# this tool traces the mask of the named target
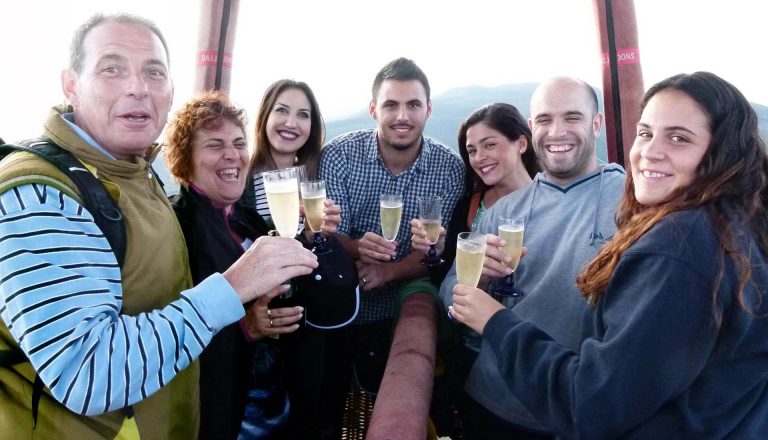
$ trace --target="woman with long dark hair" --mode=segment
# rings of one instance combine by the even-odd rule
[[[758,130],[756,114],[738,89],[710,72],[699,72],[688,75],[676,75],[655,85],[645,95],[636,138],[630,154],[631,170],[617,217],[618,232],[577,279],[585,300],[594,306],[579,352],[569,351],[478,289],[456,286],[452,316],[480,333],[496,352],[504,380],[534,416],[566,438],[763,438],[768,430],[768,300],[768,157]]]
[[[446,223],[447,235],[441,238],[438,247],[445,250],[440,254],[445,261],[444,265],[429,268],[432,282],[439,286],[454,261],[456,254],[456,241],[459,233],[474,230],[486,213],[499,199],[517,190],[531,185],[532,179],[540,170],[532,144],[531,131],[525,119],[514,105],[504,103],[494,103],[475,110],[460,124],[458,131],[458,149],[465,166],[465,194],[458,202],[451,219]],[[435,410],[435,421],[440,429],[450,431],[456,426],[463,426],[465,435],[471,433],[472,418],[467,409],[472,399],[463,392],[465,382],[480,348],[480,336],[462,325],[461,327],[446,327],[439,346],[440,355],[445,363],[444,374],[437,378],[435,386],[436,398],[433,406]],[[411,224],[413,249],[427,254],[429,248],[429,242],[419,219],[412,219]],[[457,431],[454,436],[462,435]]]
[[[243,200],[248,204],[254,206],[267,221],[271,218],[264,190],[262,176],[262,172],[301,166],[305,167],[308,180],[315,180],[317,176],[320,153],[324,142],[325,130],[324,122],[316,99],[312,90],[306,83],[289,79],[282,79],[273,83],[266,89],[259,107],[256,119],[253,152],[249,165],[249,172],[251,183],[246,190]]]
[[[456,237],[459,233],[474,230],[486,211],[492,207],[497,200],[516,190],[530,185],[533,178],[540,170],[532,145],[531,132],[525,119],[513,105],[505,103],[495,103],[478,108],[460,124],[458,132],[458,149],[467,171],[465,175],[465,193],[458,203],[446,229],[448,234],[440,243],[439,247],[444,249],[442,256],[446,263],[430,270],[432,281],[439,285],[454,261],[456,250]],[[419,220],[414,218],[411,222],[412,242],[413,248],[426,254],[429,249],[429,242]]]

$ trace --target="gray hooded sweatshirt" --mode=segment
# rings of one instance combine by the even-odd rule
[[[576,277],[604,244],[611,239],[616,231],[615,213],[623,193],[625,172],[618,164],[601,165],[600,170],[563,187],[549,181],[542,172],[535,177],[532,185],[503,197],[486,213],[478,228],[478,232],[498,234],[499,216],[512,217],[526,216],[524,245],[529,251],[521,261],[515,273],[516,288],[524,290],[525,296],[513,306],[517,316],[536,325],[560,343],[576,351],[580,347],[582,322],[587,306],[576,286]],[[498,361],[487,341],[483,340],[480,351],[465,384],[465,389],[470,396],[500,418],[533,430],[545,432],[551,431],[535,419],[504,383],[498,370]],[[441,286],[440,295],[446,307],[452,304],[452,290],[456,283],[456,269],[454,264]],[[504,305],[512,307],[511,300],[507,298]]]

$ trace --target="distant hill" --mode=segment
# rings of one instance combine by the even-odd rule
[[[458,125],[473,111],[484,105],[496,102],[505,102],[516,106],[524,117],[529,117],[529,103],[536,84],[526,83],[524,84],[512,84],[493,87],[471,86],[454,89],[433,97],[433,112],[425,127],[425,135],[431,137],[456,150]],[[375,123],[371,118],[366,109],[343,119],[330,120],[326,122],[326,141],[341,134],[356,130],[375,127]],[[169,194],[177,192],[178,186],[172,181],[160,157],[154,164],[161,178],[166,184],[166,189]],[[753,107],[757,112],[763,138],[768,140],[768,106],[752,103]],[[607,156],[606,152],[605,129],[597,140],[597,151],[599,159],[606,160]],[[602,112],[602,101],[599,106]]]
[[[506,102],[516,106],[524,116],[528,118],[530,98],[537,84],[513,84],[494,87],[470,86],[450,90],[440,95],[433,97],[433,110],[425,128],[425,135],[435,139],[456,150],[458,126],[471,112],[484,105],[496,102]],[[358,113],[343,119],[331,120],[326,123],[326,139],[330,139],[349,131],[376,127],[367,110]]]

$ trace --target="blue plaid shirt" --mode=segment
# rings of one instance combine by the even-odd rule
[[[381,234],[380,223],[379,198],[381,194],[402,194],[404,203],[402,220],[397,237],[398,244],[397,257],[402,258],[411,253],[410,230],[410,220],[419,216],[417,197],[424,195],[439,195],[442,199],[442,215],[445,222],[450,218],[457,201],[463,192],[464,180],[464,165],[459,156],[447,147],[429,138],[423,137],[421,152],[409,169],[397,175],[392,175],[387,169],[378,151],[377,133],[373,128],[344,134],[332,140],[323,148],[320,164],[320,178],[325,180],[328,196],[341,206],[341,221],[337,232],[357,240],[369,231]],[[388,284],[361,297],[361,309],[356,323],[371,322],[392,317],[399,283]]]

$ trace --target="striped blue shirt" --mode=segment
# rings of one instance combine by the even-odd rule
[[[54,397],[76,413],[95,415],[132,405],[157,391],[193,361],[221,328],[241,318],[244,312],[236,293],[220,274],[213,275],[197,286],[181,293],[181,298],[162,309],[129,317],[121,313],[122,291],[120,269],[106,239],[86,210],[74,200],[58,190],[41,184],[28,184],[13,188],[0,195],[0,316]]]
[[[377,133],[373,128],[344,134],[332,140],[323,148],[320,165],[320,177],[325,180],[328,196],[341,206],[341,222],[336,231],[353,239],[359,239],[368,231],[381,234],[379,199],[381,194],[400,194],[404,197],[402,219],[397,237],[398,244],[397,257],[402,258],[411,253],[410,230],[410,220],[419,216],[417,197],[424,195],[439,195],[442,199],[442,219],[450,219],[453,210],[463,191],[464,181],[464,166],[460,157],[447,147],[429,138],[423,137],[420,155],[407,170],[397,175],[392,175],[386,167],[378,150]],[[367,322],[392,317],[397,283],[391,283],[374,294],[364,295],[358,322]]]

